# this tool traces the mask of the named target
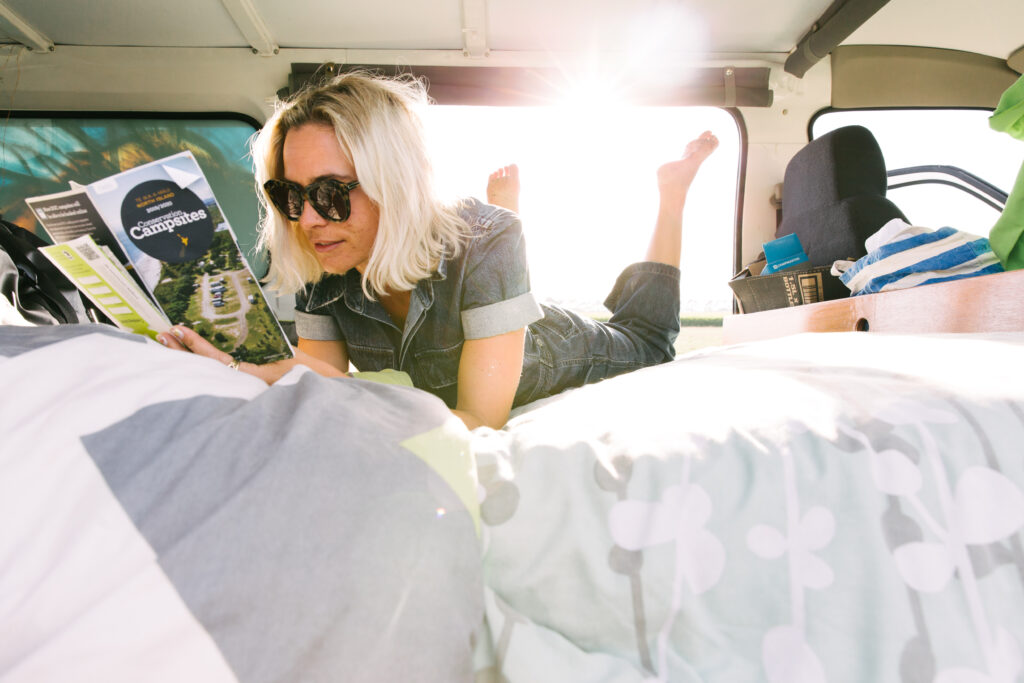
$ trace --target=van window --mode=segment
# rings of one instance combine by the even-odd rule
[[[23,198],[68,190],[70,181],[86,184],[129,168],[185,150],[191,150],[203,170],[238,239],[239,245],[257,275],[262,276],[266,270],[266,260],[254,253],[258,210],[247,142],[257,128],[254,121],[238,118],[132,117],[82,114],[74,116],[35,115],[6,117],[0,132],[0,211],[5,219],[31,230],[48,240],[24,202]]]
[[[1024,157],[1024,145],[1005,133],[992,131],[987,123],[991,112],[987,110],[943,109],[904,109],[900,110],[862,110],[825,112],[812,121],[812,139],[845,125],[861,125],[872,131],[879,144],[889,171],[922,166],[950,166],[977,177],[1005,193],[1012,189]],[[890,176],[888,196],[903,212],[911,223],[932,228],[951,227],[985,237],[1000,214],[999,203],[977,188],[961,181],[958,174],[928,172],[911,175]]]
[[[644,257],[657,212],[656,168],[662,163],[680,156],[687,142],[705,130],[712,130],[720,140],[720,148],[705,162],[690,191],[684,217],[681,294],[683,315],[710,316],[720,321],[722,314],[731,310],[732,296],[727,283],[732,274],[740,133],[736,120],[725,110],[707,107],[646,107],[582,104],[544,107],[483,107],[436,105],[428,108],[426,122],[440,182],[450,194],[486,198],[487,176],[497,168],[514,163],[519,167],[521,182],[520,209],[530,262],[532,287],[538,298],[599,317],[607,314],[602,303],[623,267]]]
[[[442,189],[453,195],[486,198],[487,176],[496,168],[514,163],[520,167],[522,187],[520,203],[531,266],[532,285],[539,298],[600,317],[608,315],[602,304],[621,268],[643,258],[657,212],[656,167],[679,156],[690,139],[710,128],[722,143],[697,176],[686,207],[682,255],[682,315],[711,330],[696,330],[694,341],[683,335],[677,348],[683,351],[720,340],[721,315],[731,311],[732,295],[726,283],[732,274],[740,137],[739,125],[730,113],[718,108],[594,106],[587,105],[555,107],[479,107],[436,105],[427,108],[426,124]],[[79,117],[41,116],[8,119],[3,129],[3,153],[0,157],[0,209],[4,217],[32,230],[35,223],[22,198],[68,189],[68,180],[88,183],[124,169],[189,148],[198,158],[256,274],[266,273],[266,259],[253,253],[256,238],[257,206],[246,144],[258,126],[239,119]]]

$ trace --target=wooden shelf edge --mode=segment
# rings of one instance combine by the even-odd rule
[[[792,307],[726,317],[723,322],[723,337],[726,344],[770,338],[805,332],[861,331],[915,333],[960,332],[1024,331],[1024,269],[898,290]]]

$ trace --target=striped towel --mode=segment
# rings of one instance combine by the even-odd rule
[[[855,262],[836,262],[832,270],[851,291],[851,295],[867,294],[1001,272],[1003,268],[986,238],[982,238],[948,227],[933,231],[910,225],[895,218],[867,241],[868,254]]]

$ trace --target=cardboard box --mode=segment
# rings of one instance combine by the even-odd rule
[[[740,313],[749,313],[849,297],[850,291],[837,276],[830,275],[831,266],[826,266],[789,270],[767,275],[758,275],[765,262],[761,261],[747,267],[728,282],[738,302]]]

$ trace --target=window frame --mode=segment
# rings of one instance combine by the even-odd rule
[[[0,109],[4,130],[10,121],[29,119],[44,119],[67,120],[72,119],[104,121],[112,119],[146,121],[208,121],[213,122],[224,121],[241,123],[252,128],[253,135],[259,132],[263,124],[251,116],[237,112],[225,111],[208,112],[184,111],[166,112],[162,111],[80,110],[44,110]],[[251,253],[240,244],[244,254],[257,277],[261,277],[265,274],[267,257],[255,252],[255,240],[252,240]],[[253,226],[252,233],[255,237],[257,227]],[[238,235],[236,226],[232,223],[232,228]],[[0,138],[5,134],[0,131]]]

